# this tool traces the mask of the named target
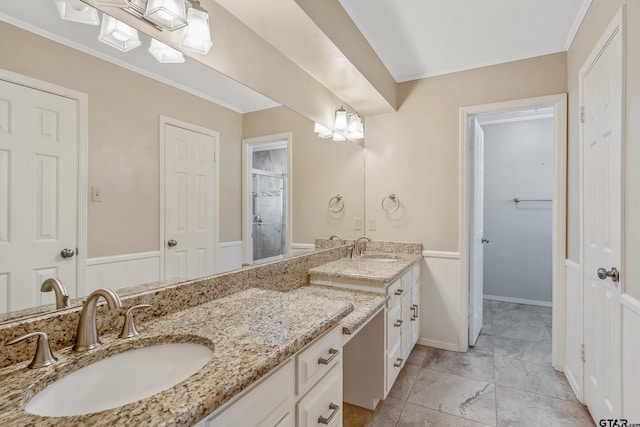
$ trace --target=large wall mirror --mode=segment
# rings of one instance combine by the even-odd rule
[[[315,238],[336,234],[349,239],[364,233],[356,227],[364,221],[364,153],[361,145],[318,138],[309,119],[186,57],[182,64],[159,64],[148,52],[150,39],[140,33],[141,47],[123,53],[97,41],[100,27],[61,20],[53,0],[13,1],[1,2],[0,8],[0,187],[0,322],[55,308],[53,292],[40,292],[40,285],[47,277],[59,277],[73,300],[101,287],[139,292],[137,285],[152,282],[166,284],[194,277],[232,270],[253,262],[244,247],[247,225],[262,227],[260,238],[253,234],[252,250],[268,260],[313,248]],[[193,224],[207,230],[208,251],[180,252],[185,240],[170,233]],[[182,162],[192,148],[196,152],[194,163]],[[73,141],[71,154],[62,148],[65,138]],[[279,238],[282,248],[280,255],[271,249]],[[206,202],[189,205],[194,198]],[[65,270],[71,279],[61,278]],[[250,151],[252,162],[245,162]],[[272,79],[287,79],[274,74]]]

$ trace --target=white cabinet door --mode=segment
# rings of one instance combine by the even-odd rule
[[[420,283],[419,281],[411,288],[411,302],[412,314],[410,324],[411,322],[411,348],[417,343],[420,333],[420,317],[419,319],[420,311]]]
[[[40,285],[46,278],[53,277],[60,279],[72,296],[76,296],[77,204],[77,186],[78,108],[75,100],[0,80],[0,312],[12,311],[40,305],[54,301],[52,293],[40,293]],[[71,257],[64,258],[61,254],[62,249],[69,249]]]

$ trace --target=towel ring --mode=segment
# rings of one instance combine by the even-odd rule
[[[334,213],[338,213],[343,211],[344,207],[344,202],[343,197],[340,193],[330,199],[329,202],[329,208],[330,212]]]
[[[391,193],[383,198],[381,204],[383,210],[388,213],[395,213],[400,207],[400,201],[398,197],[393,193]],[[395,207],[389,209],[385,206],[385,202],[388,198],[395,206]]]

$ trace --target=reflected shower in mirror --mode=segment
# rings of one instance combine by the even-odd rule
[[[163,263],[165,251],[171,248],[163,238],[166,219],[175,213],[166,205],[166,159],[161,156],[166,143],[159,125],[162,116],[183,124],[197,133],[213,135],[217,173],[213,175],[215,191],[206,209],[196,209],[195,218],[215,218],[215,244],[210,255],[216,273],[233,270],[253,260],[245,257],[243,218],[243,140],[282,134],[289,135],[289,187],[282,186],[289,200],[284,208],[283,256],[313,247],[315,238],[339,234],[348,239],[362,233],[353,227],[364,218],[364,157],[361,145],[323,140],[313,133],[313,121],[188,58],[181,64],[159,64],[147,51],[151,40],[141,34],[142,47],[121,53],[97,41],[96,27],[60,20],[53,0],[33,0],[0,2],[0,49],[3,53],[0,80],[19,100],[22,92],[50,96],[62,105],[40,104],[30,107],[39,112],[39,129],[26,119],[19,125],[30,132],[38,131],[44,145],[66,135],[72,143],[71,168],[62,167],[48,150],[25,153],[40,160],[39,176],[70,179],[68,185],[42,178],[40,188],[11,174],[12,187],[9,198],[0,199],[0,209],[14,214],[1,216],[0,230],[18,227],[28,231],[34,226],[24,223],[27,211],[14,212],[18,203],[32,203],[36,196],[17,201],[15,195],[46,195],[51,204],[40,205],[46,227],[41,230],[47,255],[41,265],[26,266],[19,282],[9,284],[10,270],[29,257],[22,255],[7,265],[4,253],[0,253],[0,312],[5,313],[0,322],[26,316],[55,308],[54,292],[39,292],[43,281],[56,276],[68,291],[73,305],[96,288],[107,287],[126,294],[177,283],[184,279],[166,276]],[[0,131],[0,176],[21,170],[2,162],[3,154],[14,153],[12,143]],[[329,213],[326,201],[335,194],[344,194],[346,207],[339,217]],[[70,199],[58,199],[55,188],[66,188]],[[10,91],[2,89],[3,106],[20,104],[6,99]],[[77,230],[68,242],[60,237],[63,230]],[[25,290],[21,301],[12,300],[18,287]],[[8,113],[0,107],[0,112],[13,120],[22,116]],[[29,177],[37,170],[22,171]],[[61,215],[62,206],[70,212]]]

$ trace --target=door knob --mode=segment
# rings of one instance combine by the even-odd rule
[[[67,248],[61,250],[60,255],[64,258],[69,258],[74,256],[75,254],[74,250]]]
[[[490,242],[490,240],[486,238],[483,237],[481,240],[481,243],[485,244],[489,244]]]
[[[172,239],[168,241],[167,244],[170,247],[175,247],[177,245],[177,241]]]
[[[614,267],[612,267],[610,271],[608,271],[604,268],[598,268],[597,273],[598,277],[602,280],[604,280],[608,278],[612,278],[613,282],[617,283],[619,280],[619,271]]]

